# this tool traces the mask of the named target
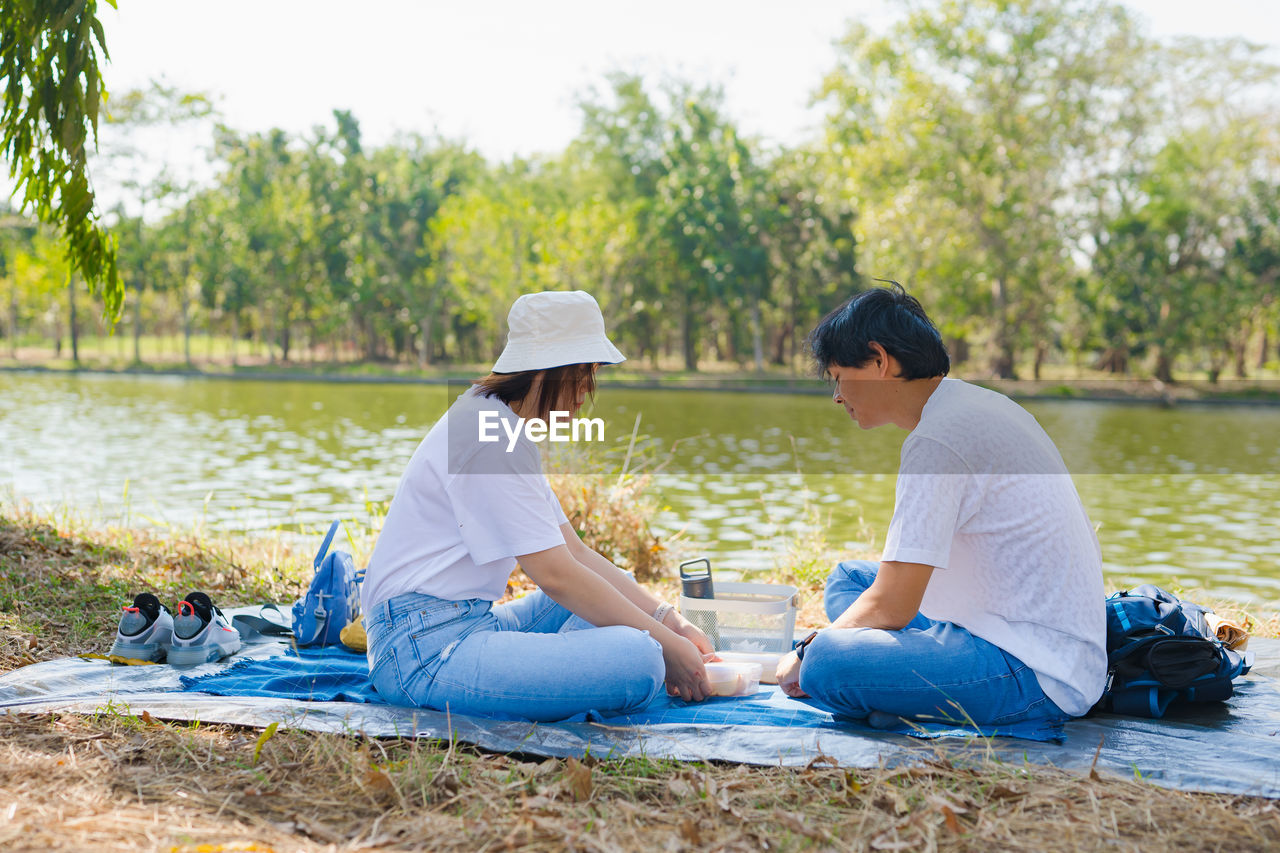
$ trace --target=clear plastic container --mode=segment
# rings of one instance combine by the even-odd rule
[[[711,685],[711,695],[720,696],[743,696],[752,695],[759,691],[762,668],[761,663],[747,662],[719,662],[706,662],[705,667],[708,679]]]
[[[759,664],[762,668],[760,679],[761,683],[770,684],[777,684],[776,675],[777,667],[783,655],[779,653],[763,652],[746,652],[720,651],[715,654],[721,661],[729,663],[752,663]]]

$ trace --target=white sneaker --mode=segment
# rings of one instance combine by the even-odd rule
[[[167,662],[176,666],[188,666],[220,660],[238,651],[242,645],[240,635],[205,593],[193,592],[178,604],[178,616],[173,619],[173,634]]]
[[[156,662],[164,660],[171,641],[174,622],[170,613],[153,594],[144,592],[137,595],[131,606],[125,606],[118,626],[117,636],[110,650],[110,656],[139,661],[151,661]]]

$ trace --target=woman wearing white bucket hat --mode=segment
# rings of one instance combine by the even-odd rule
[[[665,683],[669,692],[697,702],[710,693],[702,658],[712,650],[705,636],[680,615],[641,588],[634,579],[580,541],[542,473],[539,450],[522,428],[524,420],[549,419],[552,412],[576,412],[594,389],[596,367],[625,360],[607,336],[600,309],[589,293],[575,291],[526,294],[517,300],[508,315],[509,339],[492,372],[461,395],[422,441],[402,477],[368,567],[362,592],[371,676],[376,689],[390,702],[492,717],[555,720],[594,710],[606,715],[636,712],[655,698]],[[540,589],[512,603],[496,605],[517,562]]]

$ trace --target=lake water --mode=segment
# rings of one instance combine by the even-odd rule
[[[367,502],[387,501],[414,447],[458,391],[458,386],[254,381],[0,372],[0,493],[54,507],[67,505],[94,519],[186,526],[198,521],[231,532],[320,524],[333,517],[367,518]],[[657,524],[666,533],[682,531],[674,550],[681,555],[712,554],[717,567],[749,571],[774,566],[782,533],[799,531],[817,513],[831,541],[855,549],[881,545],[891,511],[898,452],[905,433],[892,427],[863,432],[823,395],[638,390],[607,387],[599,390],[591,415],[605,419],[606,450],[616,465],[624,457],[638,413],[640,440],[632,464],[654,469],[654,489],[664,508]],[[1138,404],[1057,401],[1026,404],[1062,449],[1102,543],[1106,571],[1121,586],[1144,581],[1206,587],[1212,593],[1248,602],[1280,600],[1280,408],[1236,406],[1161,408]]]

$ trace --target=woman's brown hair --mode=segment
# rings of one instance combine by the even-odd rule
[[[594,397],[596,363],[580,363],[539,370],[534,370],[511,373],[492,373],[475,382],[479,395],[486,397],[496,397],[509,406],[515,403],[522,403],[529,394],[537,376],[542,373],[543,379],[536,403],[531,412],[526,409],[523,417],[549,420],[551,411],[566,410],[575,401],[578,389],[585,389],[587,396]]]

